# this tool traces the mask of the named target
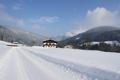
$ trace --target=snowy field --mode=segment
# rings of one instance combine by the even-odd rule
[[[4,43],[0,42],[1,46],[0,44],[0,80],[120,80],[120,54],[118,53],[114,53],[97,51],[77,50],[69,49],[51,48],[32,47],[11,47],[3,46]]]

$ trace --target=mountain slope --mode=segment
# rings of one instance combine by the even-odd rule
[[[99,27],[91,29],[83,33],[81,33],[73,37],[67,39],[60,42],[62,44],[60,45],[64,45],[71,44],[77,46],[77,44],[84,42],[99,41],[119,41],[120,43],[120,28],[113,27],[109,26],[111,27],[107,26],[101,26],[103,27]]]
[[[120,28],[116,27],[108,26],[101,26],[99,27],[93,28],[89,30],[86,31],[86,33],[97,32],[102,33],[103,32],[116,30],[120,30]]]
[[[0,40],[11,42],[15,39],[14,38],[13,36],[15,36],[15,34],[7,28],[2,26],[0,26]]]
[[[6,27],[0,26],[0,40],[11,42],[17,42],[28,45],[40,45],[43,39],[45,39],[45,37],[40,35],[35,34],[24,30],[12,27]]]

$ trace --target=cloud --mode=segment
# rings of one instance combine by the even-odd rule
[[[4,5],[0,3],[0,9],[2,9],[6,7]]]
[[[55,16],[44,16],[34,19],[29,19],[29,23],[34,24],[36,24],[39,25],[37,24],[42,25],[54,23],[59,21],[59,17]]]
[[[5,10],[5,6],[3,7],[2,8],[0,4],[0,24],[2,25],[6,25],[17,26],[21,26],[25,25],[25,21],[22,19],[17,18],[8,14]]]
[[[13,10],[18,10],[22,9],[23,4],[20,2],[16,3],[13,7]]]
[[[86,30],[80,29],[82,28],[78,28],[73,30],[69,32],[67,32],[66,31],[65,36],[70,37],[72,37],[76,35],[85,31]]]
[[[24,0],[16,0],[16,1],[12,7],[13,10],[21,10],[22,9],[24,4]]]
[[[14,11],[15,10],[19,10],[23,8],[20,6],[15,5],[16,6],[13,6]]]
[[[48,29],[44,26],[39,24],[32,24],[32,28],[31,26],[32,31],[35,31],[35,33],[44,34],[44,37],[46,37],[50,36]]]
[[[18,18],[14,16],[9,15],[5,10],[5,9],[2,4],[2,7],[0,4],[0,25],[7,25],[16,27],[20,27],[24,29],[27,29],[29,26],[29,31],[35,32],[36,33],[43,34],[47,36],[49,36],[49,32],[45,25],[47,23],[48,24],[49,23],[53,23],[58,21],[59,17],[55,16],[45,16],[35,19],[26,19]]]
[[[59,17],[55,16],[42,16],[44,17],[40,17],[38,20],[38,22],[44,23],[48,22],[46,23],[53,23],[58,21]]]
[[[95,26],[108,25],[115,25],[118,23],[116,23],[118,15],[119,16],[117,12],[118,11],[110,11],[105,8],[103,8],[97,7],[96,9],[92,11],[90,10],[88,11],[86,19],[88,24],[89,23],[91,26]]]
[[[50,33],[46,25],[49,24],[53,23],[51,24],[58,22],[59,21],[59,17],[55,16],[44,16],[34,19],[29,19],[29,21],[28,21],[31,26],[32,26],[31,29],[37,33],[42,32],[39,34],[44,34],[44,36],[50,36],[50,34],[48,33]]]
[[[92,28],[100,26],[118,26],[120,24],[119,20],[120,22],[120,18],[119,11],[111,11],[103,7],[98,7],[93,10],[88,10],[88,11],[83,21],[79,23],[77,23],[77,28],[75,27],[76,28],[72,31],[66,33],[67,36],[73,36],[85,31]]]
[[[16,24],[20,26],[24,26],[22,27],[26,26],[27,23],[28,22],[22,19],[17,19],[17,20]]]

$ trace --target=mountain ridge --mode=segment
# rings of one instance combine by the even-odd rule
[[[0,24],[0,40],[6,41],[9,42],[18,42],[22,44],[31,45],[41,45],[42,42],[46,37],[38,35],[34,33],[20,29],[14,27],[10,27],[6,26],[8,27],[2,26]]]
[[[85,32],[79,34],[75,36],[68,38],[64,40],[60,41],[60,46],[70,45],[69,44],[71,45],[78,46],[78,44],[80,44],[84,42],[88,42],[101,41],[111,41],[115,40],[120,42],[120,28],[108,26],[101,26],[103,27],[98,27],[90,29]]]

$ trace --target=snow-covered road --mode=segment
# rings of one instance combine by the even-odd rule
[[[48,48],[32,47],[13,47],[13,48],[3,46],[5,47],[0,47],[0,80],[120,80],[120,62],[119,64],[120,58],[120,54],[114,53],[109,53],[97,51],[85,51],[81,50],[63,49]]]

